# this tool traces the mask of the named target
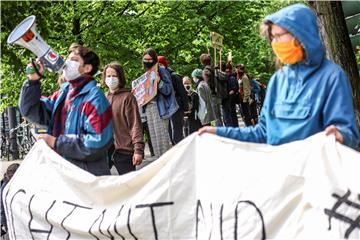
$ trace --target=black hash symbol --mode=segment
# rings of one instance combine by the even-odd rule
[[[358,204],[347,199],[351,194],[350,190],[348,190],[343,197],[336,194],[332,194],[332,196],[336,198],[337,200],[332,209],[324,209],[325,214],[329,216],[329,225],[328,230],[331,230],[331,218],[333,217],[349,224],[350,224],[349,228],[346,230],[344,238],[348,239],[352,231],[353,231],[357,228],[359,228],[360,230],[360,204]],[[343,203],[355,209],[355,211],[358,211],[358,217],[354,220],[350,218],[349,217],[337,212],[337,210],[340,206]],[[360,201],[360,195],[359,193],[358,198]]]

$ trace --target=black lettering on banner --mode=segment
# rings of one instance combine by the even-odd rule
[[[131,208],[129,208],[128,212],[127,225],[130,235],[133,236],[134,239],[137,240],[137,237],[132,233],[130,225],[130,218],[131,212]]]
[[[213,212],[212,203],[210,203],[210,207],[211,217],[211,225],[212,223],[211,227],[212,225],[209,235],[209,239],[211,239],[213,227],[214,223],[213,222],[214,217],[213,219]]]
[[[69,212],[70,213],[66,216],[65,216],[61,223],[61,226],[68,234],[66,239],[68,240],[69,239],[71,235],[70,231],[67,230],[64,226],[64,222],[75,210],[77,208],[89,209],[89,210],[93,208],[83,206],[73,203],[67,201],[63,201],[64,204],[67,204],[75,207]]]
[[[7,218],[6,220],[8,220],[10,215],[9,213],[10,213],[8,208],[7,205],[7,198],[10,190],[10,186],[7,190],[7,192],[5,194],[3,193],[5,197],[4,200],[3,205],[5,213],[5,214]],[[7,221],[10,222],[10,221],[11,220]],[[0,201],[2,200],[1,198]],[[3,188],[2,190],[4,190]]]
[[[46,218],[47,221],[50,225],[50,229],[48,230],[39,229],[35,229],[31,228],[31,224],[33,220],[33,215],[31,209],[31,204],[35,195],[32,195],[29,202],[28,207],[29,212],[30,216],[30,219],[28,224],[28,228],[31,235],[32,239],[34,239],[33,233],[47,233],[47,240],[52,232],[53,226]],[[54,200],[53,202],[47,211],[45,215],[47,216],[48,212],[53,206],[55,202]]]
[[[19,193],[27,194],[26,193],[26,191],[22,189],[19,189],[12,197],[11,201],[10,202],[11,221],[10,221],[12,226],[13,232],[12,231],[14,239],[16,239],[15,229],[14,222],[14,218],[12,208],[13,210],[12,206],[15,196]],[[5,199],[6,201],[9,192],[9,190],[6,195]],[[7,216],[9,216],[9,212],[7,209]],[[6,208],[7,207],[7,203],[5,203]],[[7,189],[10,190],[10,187]]]
[[[332,209],[324,209],[325,214],[329,216],[329,225],[328,230],[331,230],[331,218],[333,217],[339,220],[350,224],[349,228],[346,231],[344,237],[346,239],[348,239],[351,233],[351,232],[355,230],[355,228],[359,228],[360,230],[360,204],[358,204],[347,199],[351,195],[351,193],[350,189],[349,191],[348,189],[344,196],[340,196],[334,193],[333,192],[332,197],[336,198],[337,200]],[[359,214],[355,220],[354,220],[347,216],[343,214],[337,212],[338,209],[343,203],[355,209],[358,213]],[[358,197],[360,201],[360,193]]]
[[[262,214],[259,208],[253,202],[248,200],[243,200],[245,201],[238,201],[238,202],[235,209],[235,217],[234,234],[234,239],[237,240],[237,236],[238,220],[238,206],[240,203],[244,203],[249,205],[255,208],[255,209],[258,213],[261,220],[262,228],[262,238],[260,239],[264,240],[266,239],[266,235],[264,219]]]
[[[110,235],[110,236],[107,235],[102,232],[101,227],[102,222],[103,222],[106,211],[106,210],[105,208],[102,212],[95,221],[94,221],[89,230],[88,233],[94,237],[94,238],[99,239],[98,237],[91,232],[91,230],[97,221],[101,218],[99,225],[98,231],[99,229],[99,231],[102,235],[107,237],[111,239],[114,239],[114,237],[108,232]]]
[[[199,216],[199,210],[201,209],[202,214],[202,218],[204,221],[205,223],[205,217],[202,205],[200,200],[197,200],[196,213],[196,218],[195,235],[195,239],[198,239],[198,231],[200,219]],[[213,226],[213,213],[212,204],[211,202],[210,207],[211,214],[212,226],[209,235],[209,239],[211,239]]]
[[[49,239],[52,232],[54,226],[51,224],[48,218],[48,214],[50,210],[54,205],[56,201],[55,199],[47,210],[45,214],[45,218],[46,222],[50,225],[50,229],[49,230],[33,229],[31,227],[31,223],[33,219],[33,215],[31,209],[31,203],[35,195],[33,195],[30,200],[28,208],[29,210],[30,216],[30,220],[28,225],[30,233],[33,239],[34,239],[32,232],[33,233],[48,233],[47,238],[48,239]]]
[[[223,240],[223,209],[224,205],[222,204],[221,203],[220,212],[220,232],[221,240]]]
[[[160,207],[168,205],[172,205],[175,203],[173,202],[162,202],[158,203],[146,204],[136,205],[136,208],[142,208],[149,207],[151,212],[152,222],[155,238],[157,240],[158,240],[157,228],[156,224],[154,211],[154,207]]]
[[[204,217],[205,219],[203,208],[202,209],[201,201],[199,200],[197,200],[196,213],[196,218],[195,233],[195,239],[197,240],[198,238],[198,224],[200,220],[199,215],[199,209],[201,209],[202,215],[204,220]]]
[[[123,210],[124,205],[122,205],[118,213],[118,214],[115,219],[114,228],[115,233],[123,239],[121,240],[125,240],[124,236],[123,236],[120,234],[119,233],[117,230],[116,225],[117,221],[121,214],[122,208]],[[111,225],[109,225],[108,232],[109,233],[110,233],[109,230]]]

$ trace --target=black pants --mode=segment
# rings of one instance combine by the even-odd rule
[[[150,135],[150,134],[147,122],[143,122],[142,124],[143,128],[143,135],[146,135],[147,139],[147,144],[148,142],[149,149],[151,156],[155,156],[154,151],[151,140]],[[143,158],[145,157],[143,154]]]
[[[116,168],[120,176],[121,175],[122,175],[132,171],[135,171],[136,169],[132,162],[133,155],[131,154],[121,153],[117,151],[115,151],[113,157],[113,161]]]
[[[231,110],[230,107],[230,99],[228,98],[221,100],[221,105],[223,113],[223,121],[225,126],[228,127],[232,126]]]
[[[252,125],[250,111],[249,103],[247,102],[245,102],[245,103],[241,101],[241,103],[240,103],[244,119],[243,119],[246,126],[250,126]]]
[[[169,130],[170,139],[171,139],[173,145],[177,144],[179,142],[184,138],[183,131],[184,112],[182,109],[180,109],[172,115],[170,119]]]
[[[239,125],[236,109],[236,100],[232,98],[230,98],[230,113],[232,121],[232,127],[239,127]]]

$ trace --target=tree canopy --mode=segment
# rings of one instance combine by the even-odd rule
[[[222,59],[226,59],[228,52],[232,51],[233,63],[244,63],[250,74],[266,82],[274,71],[273,57],[270,46],[259,34],[259,25],[266,15],[294,2],[290,1],[44,1],[1,1],[1,66],[0,70],[1,78],[1,85],[0,92],[2,96],[0,111],[7,105],[16,106],[22,83],[26,77],[24,69],[30,57],[36,57],[30,51],[17,45],[8,45],[6,41],[11,31],[26,17],[32,15],[36,16],[37,30],[45,41],[56,51],[66,57],[68,47],[74,42],[79,42],[93,49],[101,58],[102,66],[113,61],[118,61],[124,67],[128,84],[143,73],[141,62],[142,54],[147,47],[152,47],[161,55],[165,55],[170,62],[170,66],[182,75],[190,75],[192,70],[199,66],[199,57],[201,53],[213,52],[210,42],[209,35],[212,30],[224,36],[222,55]],[[46,95],[57,89],[57,74],[47,72],[47,77],[42,83],[43,94]]]

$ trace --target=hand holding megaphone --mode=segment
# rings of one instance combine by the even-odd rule
[[[44,78],[43,74],[44,72],[44,66],[38,58],[34,61],[35,60],[31,59],[31,62],[29,62],[26,68],[26,69],[27,78],[30,80],[35,80],[33,81],[39,80],[42,78]]]

